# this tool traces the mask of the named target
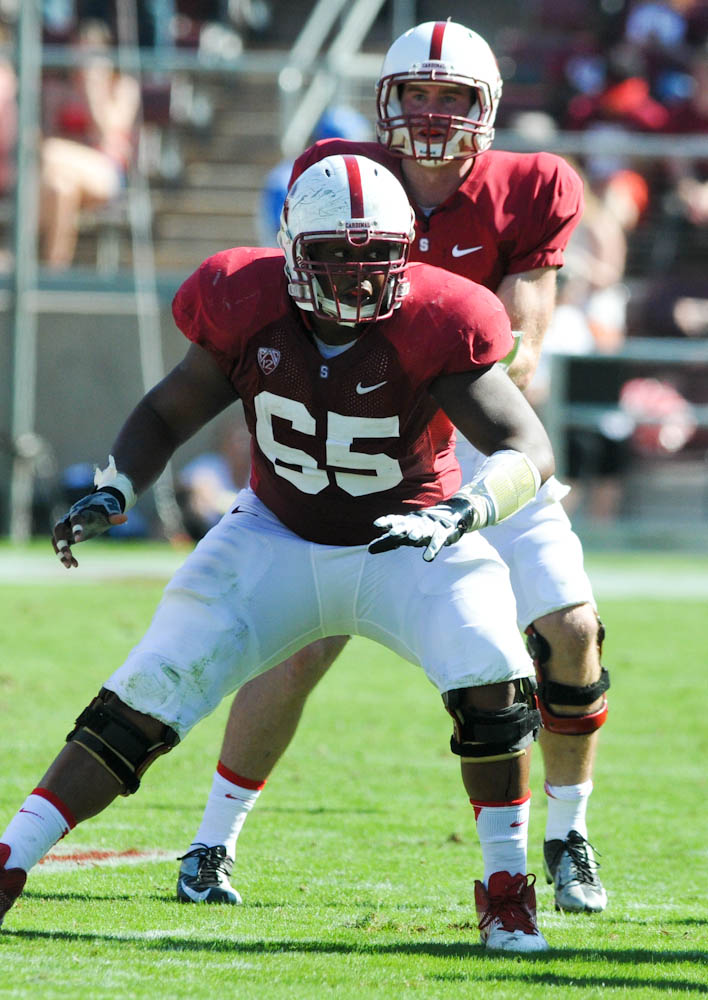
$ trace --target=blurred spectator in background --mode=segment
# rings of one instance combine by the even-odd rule
[[[540,363],[526,395],[541,412],[551,393],[551,357],[559,353],[576,356],[615,353],[621,349],[626,335],[626,315],[629,290],[624,281],[627,256],[627,237],[639,224],[648,207],[649,187],[643,177],[634,171],[623,170],[616,172],[593,188],[585,177],[585,210],[581,221],[572,235],[566,253],[566,263],[558,278],[557,305],[544,341]],[[563,506],[574,513],[584,503],[586,516],[595,521],[612,521],[619,512],[622,495],[622,480],[630,460],[630,441],[634,428],[631,418],[622,412],[608,410],[598,418],[594,426],[569,429],[566,441],[567,478],[574,488]],[[594,378],[598,380],[603,376],[601,370]]]
[[[624,36],[629,43],[644,52],[650,62],[653,80],[656,71],[660,71],[663,64],[670,64],[684,55],[687,49],[701,47],[708,39],[708,6],[704,0],[636,0],[631,5],[626,17]]]
[[[200,454],[183,467],[176,478],[176,495],[187,534],[194,540],[202,538],[220,519],[229,509],[237,492],[248,484],[250,473],[250,436],[243,414],[240,420],[234,418],[236,414],[230,412],[229,420],[217,435],[215,450]]]
[[[175,0],[177,14],[175,32],[178,44],[199,49],[201,53],[212,57],[230,59],[237,58],[243,49],[244,39],[264,35],[270,27],[272,20],[271,4],[265,0]]]
[[[81,209],[103,206],[115,199],[124,187],[126,174],[134,156],[134,132],[140,106],[140,85],[134,77],[116,71],[104,52],[111,43],[110,31],[104,21],[87,21],[78,26],[77,44],[88,51],[96,52],[95,58],[75,70],[64,84],[54,78],[45,90],[45,136],[41,145],[40,190],[40,222],[43,260],[51,269],[62,270],[72,265],[76,244]]]
[[[75,0],[41,0],[44,41],[50,43],[59,43],[68,41],[75,28],[77,14]]]
[[[266,176],[259,201],[256,222],[259,244],[263,246],[277,246],[276,239],[280,224],[280,215],[288,188],[288,184],[294,161],[287,159],[279,162]],[[323,139],[340,138],[356,141],[370,141],[373,137],[373,126],[365,116],[352,107],[343,104],[332,106],[326,109],[316,126],[310,139],[310,144]]]
[[[615,46],[608,52],[604,68],[604,82],[598,92],[579,94],[570,101],[566,123],[569,129],[586,129],[600,125],[611,125],[617,128],[644,131],[658,131],[666,127],[669,117],[667,109],[651,96],[647,64],[640,50],[624,42]]]
[[[700,134],[708,137],[708,48],[704,48],[693,55],[690,65],[689,91],[685,99],[675,102],[671,108],[667,131],[680,134]],[[694,225],[703,226],[708,225],[708,157],[701,160],[673,157],[665,162],[675,185],[676,198],[685,218]]]
[[[42,0],[43,30],[46,43],[68,44],[74,39],[78,24],[88,21],[100,21],[107,25],[114,37],[121,38],[118,21],[131,22],[131,34],[137,33],[138,43],[141,47],[156,48],[170,43],[174,29],[173,21],[176,13],[176,0],[131,0],[127,3],[123,0]]]
[[[681,140],[677,139],[671,150],[673,155],[665,157],[661,165],[659,211],[655,218],[652,259],[652,279],[647,285],[645,295],[631,304],[631,328],[643,336],[684,337],[708,337],[708,283],[706,279],[706,252],[708,248],[708,157],[681,155]],[[686,96],[668,102],[669,116],[666,133],[708,137],[708,47],[692,51],[685,68],[689,83]]]
[[[627,256],[628,235],[636,229],[647,210],[649,202],[649,187],[643,177],[635,171],[622,170],[615,173],[601,183],[592,187],[585,177],[585,210],[581,221],[572,235],[566,253],[565,267],[559,274],[559,288],[558,305],[544,343],[544,350],[537,374],[532,384],[534,403],[539,404],[548,394],[548,359],[544,354],[562,351],[572,354],[613,353],[621,348],[626,334],[626,308],[630,292],[624,281]],[[581,168],[574,164],[576,170],[583,176]]]
[[[239,30],[259,35],[264,34],[271,25],[273,17],[270,0],[221,0],[222,16]]]
[[[568,104],[565,127],[571,130],[584,130],[593,134],[593,146],[597,151],[584,157],[583,166],[592,185],[601,185],[620,170],[637,171],[636,160],[632,157],[627,137],[637,132],[662,132],[669,125],[669,110],[651,95],[645,58],[640,51],[625,41],[612,47],[600,63],[594,66],[600,78],[593,83],[587,82],[587,92],[576,94]]]
[[[14,68],[10,59],[0,55],[0,195],[5,195],[11,191],[15,175],[14,163],[17,132],[17,82]],[[10,45],[12,39],[9,27],[0,21],[0,45],[5,46]]]
[[[673,383],[665,378],[647,377],[636,377],[625,382],[621,389],[619,399],[621,408],[633,422],[632,445],[637,453],[644,456],[673,454],[683,449],[692,440],[697,428],[697,424],[693,407]]]

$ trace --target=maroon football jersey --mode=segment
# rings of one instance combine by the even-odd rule
[[[301,313],[288,294],[282,252],[269,249],[237,248],[210,257],[180,288],[173,303],[174,320],[185,335],[212,354],[241,397],[252,438],[252,489],[283,523],[306,539],[323,544],[364,544],[377,534],[372,522],[379,516],[435,503],[450,496],[460,485],[460,470],[454,454],[454,428],[427,390],[436,377],[485,367],[505,356],[512,344],[509,320],[501,303],[489,290],[448,272],[417,263],[409,267],[411,291],[391,318],[365,326],[355,344],[340,355],[326,360],[315,347]]]
[[[563,263],[563,253],[572,231],[581,217],[583,205],[582,180],[562,157],[546,153],[525,154],[488,150],[476,158],[472,168],[455,192],[427,217],[416,208],[416,236],[410,259],[431,264],[462,275],[495,291],[504,276],[542,267],[560,267]],[[290,183],[309,166],[326,156],[345,153],[363,155],[384,165],[405,185],[400,159],[376,142],[362,143],[338,139],[319,141],[303,153],[294,164]]]

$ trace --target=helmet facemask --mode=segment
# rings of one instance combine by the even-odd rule
[[[473,158],[489,148],[494,138],[493,121],[497,110],[487,83],[467,77],[451,76],[443,72],[432,70],[427,72],[391,75],[380,80],[377,91],[377,135],[380,142],[392,152],[404,158],[413,159],[425,166],[434,166],[453,161]],[[405,83],[453,84],[470,88],[472,95],[471,105],[466,115],[415,113],[403,113],[399,96]],[[429,135],[427,140],[414,134],[420,129],[440,133],[440,137]]]
[[[300,233],[293,242],[292,251],[294,266],[289,291],[298,304],[307,304],[316,317],[346,326],[382,320],[390,317],[407,293],[408,283],[404,276],[409,254],[409,243],[398,233],[373,232],[366,227],[349,226],[344,233],[322,232]],[[325,243],[331,246],[335,243],[357,248],[370,246],[377,253],[374,260],[350,260],[316,259],[318,247]]]

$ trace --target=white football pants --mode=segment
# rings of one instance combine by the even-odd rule
[[[497,551],[509,568],[511,583],[516,602],[518,625],[522,630],[540,617],[560,609],[586,603],[596,607],[590,580],[585,572],[582,547],[560,502],[570,490],[553,477],[542,486],[534,500],[509,518],[480,532]],[[485,457],[458,433],[456,454],[462,469],[462,482],[467,483],[473,478]]]
[[[421,548],[406,547],[372,556],[364,546],[323,546],[306,541],[286,528],[247,488],[238,495],[238,513],[228,513],[202,540],[169,583],[145,636],[105,685],[132,708],[155,717],[175,729],[181,738],[233,690],[318,638],[333,635],[360,635],[377,641],[423,669],[438,691],[489,684],[533,675],[533,668],[516,625],[515,606],[506,565],[479,533],[466,534],[457,544],[443,549],[433,563],[424,562]]]

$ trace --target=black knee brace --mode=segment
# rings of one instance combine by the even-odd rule
[[[106,769],[122,786],[122,795],[132,794],[139,788],[141,776],[158,756],[171,750],[179,741],[178,733],[164,724],[160,739],[156,741],[148,737],[132,722],[125,717],[120,700],[114,693],[102,688],[97,696],[76,720],[75,728],[66,736],[66,742],[76,742]]]
[[[536,739],[541,722],[540,714],[536,706],[535,685],[533,678],[524,678],[518,682],[518,697],[510,707],[489,712],[462,705],[463,689],[455,689],[442,694],[445,707],[453,719],[454,729],[450,744],[453,753],[472,763],[484,763],[503,760],[521,756],[527,747]]]
[[[594,683],[584,686],[567,685],[546,679],[544,667],[551,655],[551,647],[547,640],[531,625],[525,630],[527,638],[527,647],[535,667],[538,684],[538,701],[544,728],[551,732],[569,735],[581,735],[593,732],[601,727],[606,720],[608,712],[607,700],[604,696],[599,710],[579,716],[556,715],[550,708],[551,704],[578,706],[590,704],[602,696],[610,687],[609,673],[601,666],[600,678]],[[601,655],[605,631],[602,622],[598,619],[597,647]]]

